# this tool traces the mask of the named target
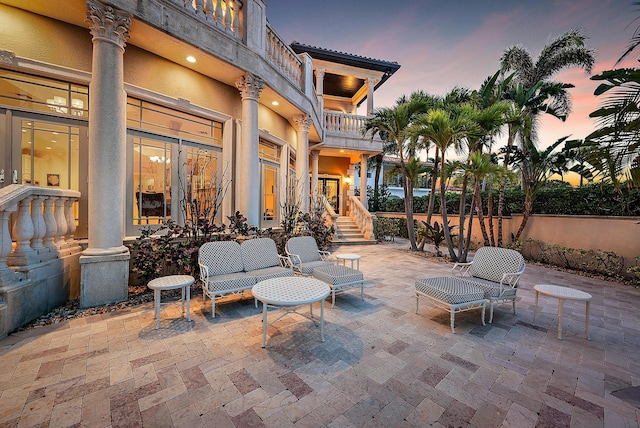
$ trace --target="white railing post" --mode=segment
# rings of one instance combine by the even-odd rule
[[[55,197],[51,196],[44,199],[44,218],[45,222],[46,230],[43,243],[46,248],[53,252],[56,252],[55,238],[57,231],[57,227],[53,207]]]
[[[67,231],[65,236],[65,240],[68,246],[72,246],[74,242],[74,235],[76,227],[75,219],[73,215],[73,208],[74,200],[71,198],[66,198],[64,207],[66,223],[67,223]]]
[[[9,218],[12,212],[16,211],[18,205],[13,205],[0,212],[0,285],[3,279],[15,273],[10,269],[7,263],[7,258],[11,252],[12,246],[12,241],[9,229]]]
[[[58,248],[64,247],[65,243],[65,236],[67,229],[67,224],[64,211],[64,206],[65,200],[61,197],[57,197],[54,203],[55,207],[55,219],[57,227],[57,230],[55,243]]]
[[[17,215],[13,226],[12,237],[16,242],[16,246],[11,254],[7,258],[8,263],[15,266],[23,266],[28,264],[31,256],[34,252],[31,246],[31,240],[34,234],[34,230],[33,223],[31,218],[30,209],[32,197],[28,196],[19,201]]]
[[[43,200],[46,198],[43,196],[35,196],[32,202],[31,209],[31,216],[34,229],[33,236],[31,242],[31,247],[38,252],[44,248],[43,239],[46,233],[46,226],[43,214]]]

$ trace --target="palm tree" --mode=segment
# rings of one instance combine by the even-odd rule
[[[523,215],[523,219],[519,228],[514,237],[514,241],[518,241],[524,229],[533,210],[533,205],[535,201],[538,191],[551,175],[557,174],[561,175],[568,170],[567,167],[568,160],[564,153],[570,146],[574,144],[574,140],[567,141],[565,147],[562,151],[553,153],[555,149],[567,140],[568,136],[559,139],[543,151],[539,151],[531,141],[527,141],[528,151],[524,152],[518,149],[515,150],[514,159],[521,169],[523,185],[525,196],[525,205]]]
[[[432,142],[437,147],[440,154],[440,182],[441,214],[445,237],[450,256],[453,261],[459,261],[454,249],[447,217],[446,200],[446,153],[448,149],[459,147],[461,140],[467,137],[470,133],[477,132],[477,124],[472,120],[473,114],[469,105],[455,109],[435,108],[417,117],[411,132],[415,135],[421,135],[424,139]]]
[[[382,134],[386,141],[392,141],[396,143],[400,166],[404,180],[404,197],[405,211],[407,218],[407,230],[412,250],[417,251],[413,213],[413,182],[406,170],[405,154],[408,149],[409,138],[408,129],[415,117],[426,109],[426,103],[421,93],[415,93],[409,98],[401,97],[394,107],[377,109],[366,120],[361,133],[372,140],[376,134]]]
[[[571,100],[568,91],[573,85],[551,80],[556,73],[567,68],[579,67],[590,73],[595,61],[595,52],[585,46],[586,37],[577,29],[565,33],[544,46],[536,61],[523,46],[514,46],[505,50],[501,58],[502,73],[513,72],[514,74],[510,92],[505,93],[505,98],[515,102],[514,112],[523,117],[512,122],[518,125],[509,130],[509,148],[514,138],[519,137],[521,151],[525,154],[522,162],[528,162],[527,152],[531,144],[535,147],[537,136],[537,120],[541,113],[550,114],[564,121],[571,110]],[[502,212],[504,196],[504,185],[501,184],[498,213],[499,217],[498,234],[499,246],[502,242]],[[507,150],[504,165],[508,167],[511,150]]]

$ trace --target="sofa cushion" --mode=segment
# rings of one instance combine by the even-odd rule
[[[218,275],[214,277],[210,277],[207,283],[207,288],[214,294],[224,293],[251,288],[256,282],[256,278],[253,276],[249,276],[244,272],[237,272],[239,273],[234,273]]]
[[[244,240],[240,246],[242,251],[242,258],[245,272],[251,271],[259,269],[268,268],[276,266],[280,266],[280,261],[275,243],[271,238],[253,238],[255,239]]]
[[[290,269],[279,266],[272,267],[264,268],[246,272],[246,275],[256,278],[256,282],[259,282],[268,279],[279,277],[287,277],[294,276],[294,272]]]
[[[216,241],[204,243],[199,250],[199,262],[208,267],[209,275],[212,276],[242,272],[244,268],[240,244],[234,241]]]
[[[333,262],[327,261],[320,260],[316,261],[304,262],[300,267],[300,272],[304,275],[312,275],[314,269],[321,267],[334,266]]]
[[[471,276],[495,282],[500,283],[504,273],[515,273],[520,271],[524,266],[524,259],[520,253],[514,250],[495,247],[481,247],[475,254],[469,272]]]

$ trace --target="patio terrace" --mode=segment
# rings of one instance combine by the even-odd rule
[[[214,319],[198,295],[191,303],[192,323],[180,317],[179,305],[163,306],[161,329],[155,330],[153,304],[19,332],[0,341],[0,426],[226,426],[343,426],[420,426],[525,427],[532,426],[637,427],[640,420],[640,393],[621,395],[627,388],[640,386],[640,290],[624,285],[529,265],[521,278],[515,317],[509,304],[497,306],[493,323],[482,327],[478,310],[456,315],[456,334],[451,334],[448,313],[421,300],[419,314],[415,314],[414,279],[425,276],[448,275],[451,265],[407,253],[405,241],[357,247],[367,285],[364,303],[355,289],[336,298],[336,308],[325,307],[325,343],[320,342],[318,328],[305,318],[290,314],[268,329],[267,349],[262,349],[261,309],[255,309],[252,298],[216,305],[221,314]],[[541,295],[537,322],[533,325],[534,284],[549,283],[574,287],[592,294],[590,329],[591,341],[584,340],[584,302],[565,302],[564,340],[556,339],[556,300]],[[333,252],[354,252],[352,248],[333,248]]]

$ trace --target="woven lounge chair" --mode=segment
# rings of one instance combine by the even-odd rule
[[[285,249],[294,271],[306,276],[310,276],[315,268],[330,266],[334,265],[333,261],[328,260],[330,256],[329,252],[319,250],[315,239],[311,236],[292,237],[286,242]]]
[[[512,302],[514,314],[518,279],[525,269],[524,259],[521,254],[513,250],[494,247],[482,247],[475,253],[474,260],[468,263],[456,263],[452,269],[452,277],[435,277],[418,279],[415,283],[416,305],[416,314],[418,310],[419,297],[427,298],[435,304],[451,312],[451,329],[455,334],[454,325],[455,313],[482,308],[482,320],[483,326],[486,303],[490,302],[490,324],[493,319],[493,308],[496,303],[507,302]]]

